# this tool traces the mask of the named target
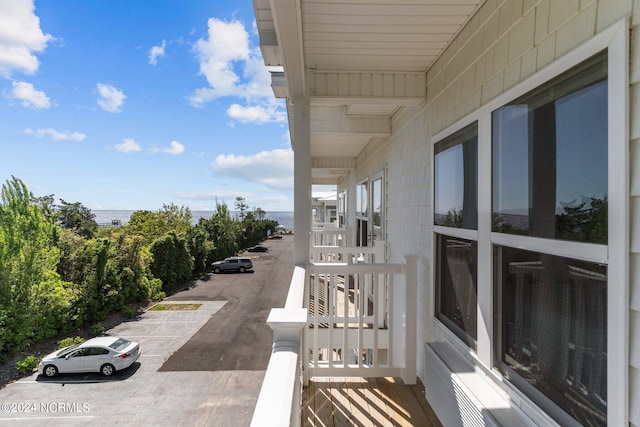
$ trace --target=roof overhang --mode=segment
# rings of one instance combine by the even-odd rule
[[[401,108],[419,106],[426,101],[426,72],[454,39],[485,0],[411,0],[402,2],[386,1],[347,0],[339,2],[328,2],[321,0],[253,0],[262,54],[266,65],[279,68],[283,71],[272,71],[272,89],[277,97],[287,99],[291,140],[295,151],[295,132],[292,121],[292,99],[304,96],[310,100],[310,135],[313,183],[334,184],[356,167],[355,160],[368,144],[377,143],[391,135],[391,117]],[[348,159],[340,168],[327,165],[327,159]]]

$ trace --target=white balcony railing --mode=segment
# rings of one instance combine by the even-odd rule
[[[329,376],[399,376],[408,384],[415,384],[416,378],[415,358],[416,350],[416,280],[417,256],[406,256],[406,262],[402,264],[365,263],[347,264],[313,263],[309,265],[310,283],[307,299],[309,322],[305,337],[309,350],[304,352],[303,364],[306,368],[306,377]]]
[[[267,322],[274,332],[274,342],[271,355],[251,423],[251,427],[291,426],[296,427],[300,425],[300,413],[302,385],[301,354],[302,342],[302,331],[307,323],[307,311],[303,306],[307,274],[304,268],[295,267],[284,308],[273,308],[268,317]]]
[[[417,256],[405,256],[405,264],[385,264],[385,241],[378,241],[370,247],[347,247],[347,229],[327,228],[312,230],[308,269],[295,267],[284,308],[273,308],[266,321],[273,330],[273,349],[251,423],[251,427],[300,425],[301,388],[310,377],[344,376],[401,376],[406,384],[416,384],[416,372]]]
[[[325,227],[327,228],[316,228],[311,231],[311,246],[347,246],[347,229],[345,228]]]
[[[315,245],[310,248],[310,262],[315,263],[345,263],[349,264],[358,263],[383,263],[385,254],[385,241],[376,241],[373,246],[362,247],[356,246]]]

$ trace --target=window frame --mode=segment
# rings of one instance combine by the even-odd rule
[[[448,332],[455,335],[460,342],[473,351],[477,351],[477,334],[478,330],[477,325],[477,309],[475,315],[475,322],[476,326],[475,337],[463,327],[455,323],[456,322],[443,312],[442,301],[443,292],[441,286],[436,286],[434,290],[435,292],[435,316],[441,324],[447,328]],[[440,239],[451,238],[470,242],[476,247],[472,249],[476,254],[475,262],[477,267],[477,239],[468,239],[448,234],[437,233],[434,235],[436,247],[440,247]],[[444,254],[437,252],[434,257],[435,261],[434,270],[437,280],[440,280],[443,273],[440,267],[444,260]],[[477,268],[474,275],[471,279],[475,279],[475,284],[476,294],[475,296],[476,302],[478,297],[477,290],[478,281],[477,278]]]
[[[432,136],[429,143],[430,159],[434,160],[434,147],[436,143],[453,134],[474,121],[478,121],[478,231],[455,230],[448,227],[434,226],[431,247],[435,259],[436,253],[436,233],[478,240],[478,348],[475,356],[468,355],[470,362],[479,362],[497,383],[502,383],[506,391],[515,398],[530,401],[520,390],[503,378],[496,368],[494,306],[492,245],[500,245],[607,264],[608,268],[607,301],[607,421],[613,425],[628,424],[629,405],[628,350],[629,322],[629,222],[629,112],[629,20],[624,19],[595,35],[581,45],[573,49],[447,128]],[[492,112],[568,70],[603,50],[607,50],[608,60],[608,131],[608,245],[584,243],[496,233],[491,231],[492,203],[492,153],[491,148]],[[468,348],[436,318],[436,274],[433,270],[429,276],[432,300],[428,309],[437,328],[436,335],[460,349]],[[434,206],[431,206],[428,219],[433,224]],[[430,200],[434,201],[434,185],[430,189]],[[436,179],[432,172],[432,182]]]
[[[431,222],[434,231],[433,238],[433,251],[435,263],[433,270],[433,285],[434,304],[433,308],[434,317],[447,331],[451,336],[455,336],[458,343],[475,352],[478,348],[477,338],[479,331],[478,321],[479,315],[476,304],[476,326],[475,337],[457,325],[443,313],[441,313],[440,298],[443,293],[439,283],[441,274],[440,265],[443,255],[437,252],[439,236],[457,238],[475,242],[476,246],[475,272],[476,286],[476,302],[479,296],[478,282],[479,254],[478,242],[479,210],[479,138],[480,124],[476,119],[469,121],[458,127],[453,131],[433,141],[431,146],[433,163],[432,178],[433,183],[431,198],[433,206],[431,210]],[[450,145],[448,139],[452,137],[457,137],[460,132],[470,132],[475,132],[475,148],[476,176],[474,180],[475,186],[475,211],[476,221],[475,228],[466,228],[436,225],[435,220],[435,191],[437,184],[435,161],[437,155],[459,145],[462,147],[466,140]],[[436,146],[443,143],[447,146],[442,150],[436,150]],[[463,185],[467,183],[467,179],[463,179]],[[475,130],[471,129],[475,124]]]
[[[434,225],[450,228],[473,230],[477,230],[478,214],[478,172],[477,168],[478,164],[478,124],[476,120],[472,122],[444,138],[434,143],[434,197],[433,201],[434,209]],[[471,178],[464,172],[462,176],[461,183],[462,188],[455,188],[462,190],[462,205],[460,210],[462,223],[460,226],[446,226],[435,223],[436,219],[436,214],[442,215],[443,212],[435,213],[438,196],[438,182],[436,162],[438,155],[445,153],[457,147],[462,148],[462,157],[463,165],[471,160],[475,160],[475,177]],[[465,215],[465,203],[470,201],[471,197],[467,198],[469,190],[466,185],[469,183],[475,186],[472,196],[473,200],[470,206],[466,206],[467,215]],[[464,227],[465,218],[474,217],[475,224],[470,227]],[[469,160],[465,154],[472,154],[475,158]],[[472,139],[468,138],[469,134],[476,134]],[[439,144],[443,147],[438,148]]]
[[[369,201],[370,205],[371,237],[373,245],[377,240],[386,241],[386,193],[385,170],[382,169],[370,176],[370,197]],[[374,219],[375,211],[375,200],[374,183],[379,180],[381,186],[380,191],[380,239],[376,239],[376,234],[374,231],[375,223]]]
[[[347,221],[347,211],[348,193],[346,189],[338,194],[337,201],[337,213],[338,227],[341,228],[346,227]]]

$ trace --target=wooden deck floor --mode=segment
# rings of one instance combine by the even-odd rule
[[[399,378],[348,378],[313,378],[303,392],[302,426],[319,426],[323,427],[344,426],[412,426],[437,427],[442,426],[425,397],[423,384],[407,385]]]

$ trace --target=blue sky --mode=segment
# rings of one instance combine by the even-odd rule
[[[13,175],[23,180],[36,196],[50,195],[68,202],[79,202],[92,209],[158,209],[170,202],[197,210],[214,210],[216,200],[226,202],[232,209],[236,196],[244,196],[248,205],[270,211],[293,211],[293,155],[290,146],[284,101],[275,99],[270,87],[270,76],[260,54],[251,0],[232,1],[214,0],[0,0],[0,180],[2,184]]]

